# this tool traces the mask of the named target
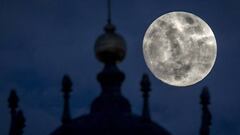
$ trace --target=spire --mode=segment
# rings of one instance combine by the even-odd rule
[[[116,28],[115,27],[112,23],[112,17],[111,19],[112,15],[111,5],[112,7],[111,2],[111,0],[107,0],[107,24],[104,29],[105,29],[105,32],[110,33],[114,33]]]
[[[143,93],[143,105],[142,116],[144,121],[150,121],[151,119],[149,107],[149,92],[151,91],[150,86],[150,82],[148,77],[147,74],[144,74],[141,81],[141,90]]]
[[[17,113],[16,120],[16,134],[14,135],[23,135],[23,130],[25,126],[25,118],[22,111],[20,109]]]
[[[62,83],[62,91],[64,95],[64,108],[62,118],[62,123],[64,124],[68,123],[71,119],[70,112],[69,103],[70,93],[72,90],[72,83],[70,77],[67,75],[66,74],[63,78]]]
[[[200,135],[209,135],[210,133],[211,120],[212,118],[211,113],[208,108],[208,106],[210,103],[210,97],[208,87],[205,86],[203,89],[203,90],[200,97],[201,100],[200,103],[202,106],[202,121],[200,131]]]
[[[104,64],[104,67],[102,71],[97,75],[97,79],[99,82],[101,86],[102,91],[100,96],[93,101],[91,108],[91,113],[102,112],[106,113],[107,112],[112,112],[113,114],[120,113],[127,113],[131,112],[131,108],[129,103],[126,98],[123,97],[121,93],[121,85],[125,78],[124,74],[117,66],[118,63],[124,60],[126,53],[126,44],[124,38],[119,34],[115,32],[115,27],[111,22],[111,0],[107,0],[108,14],[108,22],[106,26],[105,27],[105,32],[98,37],[95,43],[95,54],[97,59]]]
[[[111,25],[111,0],[107,0],[108,8],[108,21],[107,19],[109,25],[110,23]]]
[[[114,25],[112,24],[111,15],[111,0],[107,0],[107,17],[108,15],[107,23],[104,28],[105,32],[98,37],[95,43],[95,48],[94,48],[96,56],[98,60],[104,63],[115,62],[120,62],[124,60],[126,53],[127,50],[125,41],[123,37],[115,31],[116,29]]]
[[[16,127],[15,128],[16,123],[15,125],[16,121],[17,111],[19,99],[16,93],[16,90],[14,89],[12,89],[10,93],[10,95],[8,99],[9,106],[11,115],[11,121],[9,135],[15,135]]]
[[[11,114],[11,123],[10,128],[9,135],[22,135],[23,133],[23,129],[25,126],[25,119],[21,110],[17,111],[19,99],[18,97],[15,89],[12,89],[10,93],[10,95],[8,99],[9,106]]]

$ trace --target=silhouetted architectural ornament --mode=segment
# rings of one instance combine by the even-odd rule
[[[208,106],[210,103],[210,97],[208,87],[204,87],[200,98],[201,98],[201,100],[200,104],[202,104],[202,122],[200,130],[200,135],[209,135],[210,133],[211,120],[212,118],[211,113],[208,108]]]
[[[25,126],[25,118],[22,111],[20,109],[17,113],[16,122],[16,134],[14,135],[23,135],[23,129]]]
[[[12,91],[11,89],[10,95],[8,99],[9,107],[11,110],[11,111],[15,112],[16,110],[17,107],[18,109],[18,105],[19,99],[16,93],[16,91],[14,88]]]
[[[64,108],[62,118],[62,122],[63,124],[68,123],[71,119],[69,104],[70,93],[72,90],[72,83],[70,77],[67,75],[66,74],[63,78],[62,83],[62,91],[64,94]]]
[[[112,25],[109,12],[108,24],[105,27],[105,33],[99,37],[96,41],[95,46],[95,52],[97,57],[100,61],[104,63],[104,67],[102,71],[97,75],[97,79],[101,86],[101,93],[93,102],[90,109],[90,113],[79,117],[64,125],[63,125],[50,135],[97,135],[95,134],[104,135],[170,135],[168,131],[158,125],[150,120],[150,115],[146,113],[148,121],[143,121],[143,116],[138,116],[132,113],[130,104],[128,100],[122,95],[121,90],[121,86],[125,78],[124,73],[117,67],[117,63],[123,60],[126,53],[125,41],[120,35],[115,33],[115,29],[114,25]],[[146,102],[147,104],[149,87],[150,84],[145,74],[142,83],[142,89],[144,93]],[[108,1],[108,8],[110,8],[110,1]],[[148,109],[145,110],[148,111]]]
[[[126,44],[124,39],[121,35],[116,33],[116,27],[112,24],[111,19],[111,2],[112,1],[108,0],[108,22],[106,26],[104,27],[105,33],[99,36],[96,41],[95,46],[95,50],[96,56],[99,60],[103,62],[107,62],[114,61],[119,62],[123,60],[125,56],[126,52]]]
[[[144,121],[149,121],[151,120],[149,106],[149,92],[151,91],[150,86],[150,82],[148,77],[147,74],[144,74],[142,78],[141,85],[141,90],[143,93],[143,101],[144,99],[143,103],[143,107],[142,116]]]
[[[17,95],[15,90],[13,90],[15,89],[11,90],[9,98],[8,97],[9,106],[11,114],[11,121],[9,135],[22,135],[23,133],[23,129],[25,126],[25,119],[21,110],[17,110],[18,106],[19,99]]]

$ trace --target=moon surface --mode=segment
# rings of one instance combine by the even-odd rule
[[[147,30],[144,37],[143,44],[143,52],[145,61],[148,67],[155,77],[159,79],[163,82],[175,86],[189,86],[194,84],[202,80],[208,75],[212,68],[215,62],[217,54],[217,45],[215,37],[213,32],[207,23],[197,16],[191,13],[183,12],[171,12],[161,16],[154,21],[152,23]]]

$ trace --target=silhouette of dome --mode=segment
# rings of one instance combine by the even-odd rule
[[[115,26],[110,23],[108,23],[105,27],[105,33],[99,36],[96,41],[95,46],[95,50],[96,56],[99,60],[103,62],[112,61],[112,60],[115,61],[119,62],[123,60],[125,56],[126,52],[126,44],[124,39],[121,35],[116,33],[115,30]]]
[[[147,76],[145,74],[141,83],[143,95],[144,99],[143,116],[138,116],[132,113],[131,106],[129,102],[121,93],[121,85],[125,78],[124,73],[120,70],[118,68],[116,64],[124,59],[126,52],[126,46],[124,38],[120,35],[115,32],[116,28],[111,22],[111,19],[109,15],[108,24],[104,27],[105,33],[99,36],[96,41],[95,45],[95,49],[96,57],[105,65],[102,71],[97,75],[97,80],[99,81],[102,90],[100,95],[93,101],[91,106],[90,113],[80,117],[70,120],[70,116],[68,107],[68,103],[69,93],[71,89],[71,81],[65,76],[63,80],[63,90],[64,94],[65,102],[63,117],[62,122],[63,122],[62,126],[55,130],[51,135],[92,135],[96,134],[103,135],[170,135],[170,133],[166,130],[160,126],[159,126],[151,120],[148,105],[148,100],[150,88],[150,83]],[[110,3],[109,8],[110,10]]]
[[[163,128],[159,126],[155,123],[150,121],[151,122],[147,122],[143,121],[142,117],[130,114],[114,115],[107,113],[102,113],[98,114],[91,114],[83,116],[73,120],[71,123],[62,126],[53,133],[52,135],[92,135],[96,134],[103,135],[170,135],[170,133]],[[63,133],[66,132],[66,134]]]
[[[143,116],[137,116],[131,112],[131,106],[127,99],[122,95],[120,90],[121,84],[124,79],[124,74],[119,70],[115,64],[110,64],[110,66],[105,66],[102,72],[99,73],[97,77],[102,87],[102,93],[92,102],[90,113],[68,121],[67,122],[63,121],[63,125],[54,131],[51,135],[92,135],[96,134],[111,135],[150,135],[170,135],[170,133],[166,130],[152,121],[149,114],[148,101],[148,93],[150,90],[150,83],[147,76],[144,74],[141,84],[144,99],[144,103]],[[71,89],[71,82],[65,84],[66,77],[64,77],[63,82],[63,88]],[[69,112],[69,110],[65,108],[63,112]],[[63,113],[68,116],[69,118],[69,114]],[[67,89],[62,91],[68,91]],[[64,115],[63,118],[67,118]],[[65,87],[69,85],[70,87]]]

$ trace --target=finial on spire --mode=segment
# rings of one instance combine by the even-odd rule
[[[147,74],[143,74],[141,82],[141,89],[142,87],[141,91],[144,93],[147,93],[151,91],[150,86],[151,85],[149,79],[148,75]]]
[[[72,82],[69,76],[68,75],[64,75],[62,82],[62,91],[64,94],[64,108],[62,118],[62,122],[63,124],[68,123],[71,119],[70,112],[69,103],[70,93],[72,90]]]
[[[202,104],[202,122],[200,130],[200,135],[208,135],[210,134],[211,118],[212,120],[211,112],[209,110],[208,106],[210,103],[210,96],[209,91],[207,86],[205,86],[202,91],[200,98],[201,98],[200,104]]]
[[[150,86],[151,85],[148,77],[147,74],[144,74],[141,81],[141,90],[143,93],[143,100],[144,98],[143,105],[142,116],[144,121],[149,121],[151,120],[149,106],[149,92],[151,91]]]
[[[112,14],[111,8],[112,4],[111,6],[111,0],[107,0],[107,25],[104,27],[105,31],[105,32],[110,33],[114,33],[116,28],[115,27],[112,23],[112,18],[111,20]]]
[[[209,90],[207,86],[205,86],[202,91],[200,98],[201,98],[201,102],[199,102],[203,105],[207,105],[210,104],[210,99]]]
[[[107,0],[108,10],[108,21],[107,19],[109,25],[110,23],[111,25],[111,0]]]
[[[97,59],[104,63],[115,62],[119,63],[120,62],[123,60],[124,60],[126,53],[127,49],[125,40],[121,35],[116,32],[116,27],[112,24],[111,19],[111,0],[107,0],[106,2],[108,9],[108,23],[104,26],[104,30],[105,32],[98,37],[95,43],[95,48],[94,48]]]
[[[72,91],[71,86],[72,88],[72,82],[69,76],[68,75],[64,75],[62,82],[62,90],[64,93],[68,93]]]
[[[11,109],[16,109],[18,106],[19,99],[16,93],[16,90],[14,89],[12,89],[10,93],[10,95],[8,99],[9,107]]]

